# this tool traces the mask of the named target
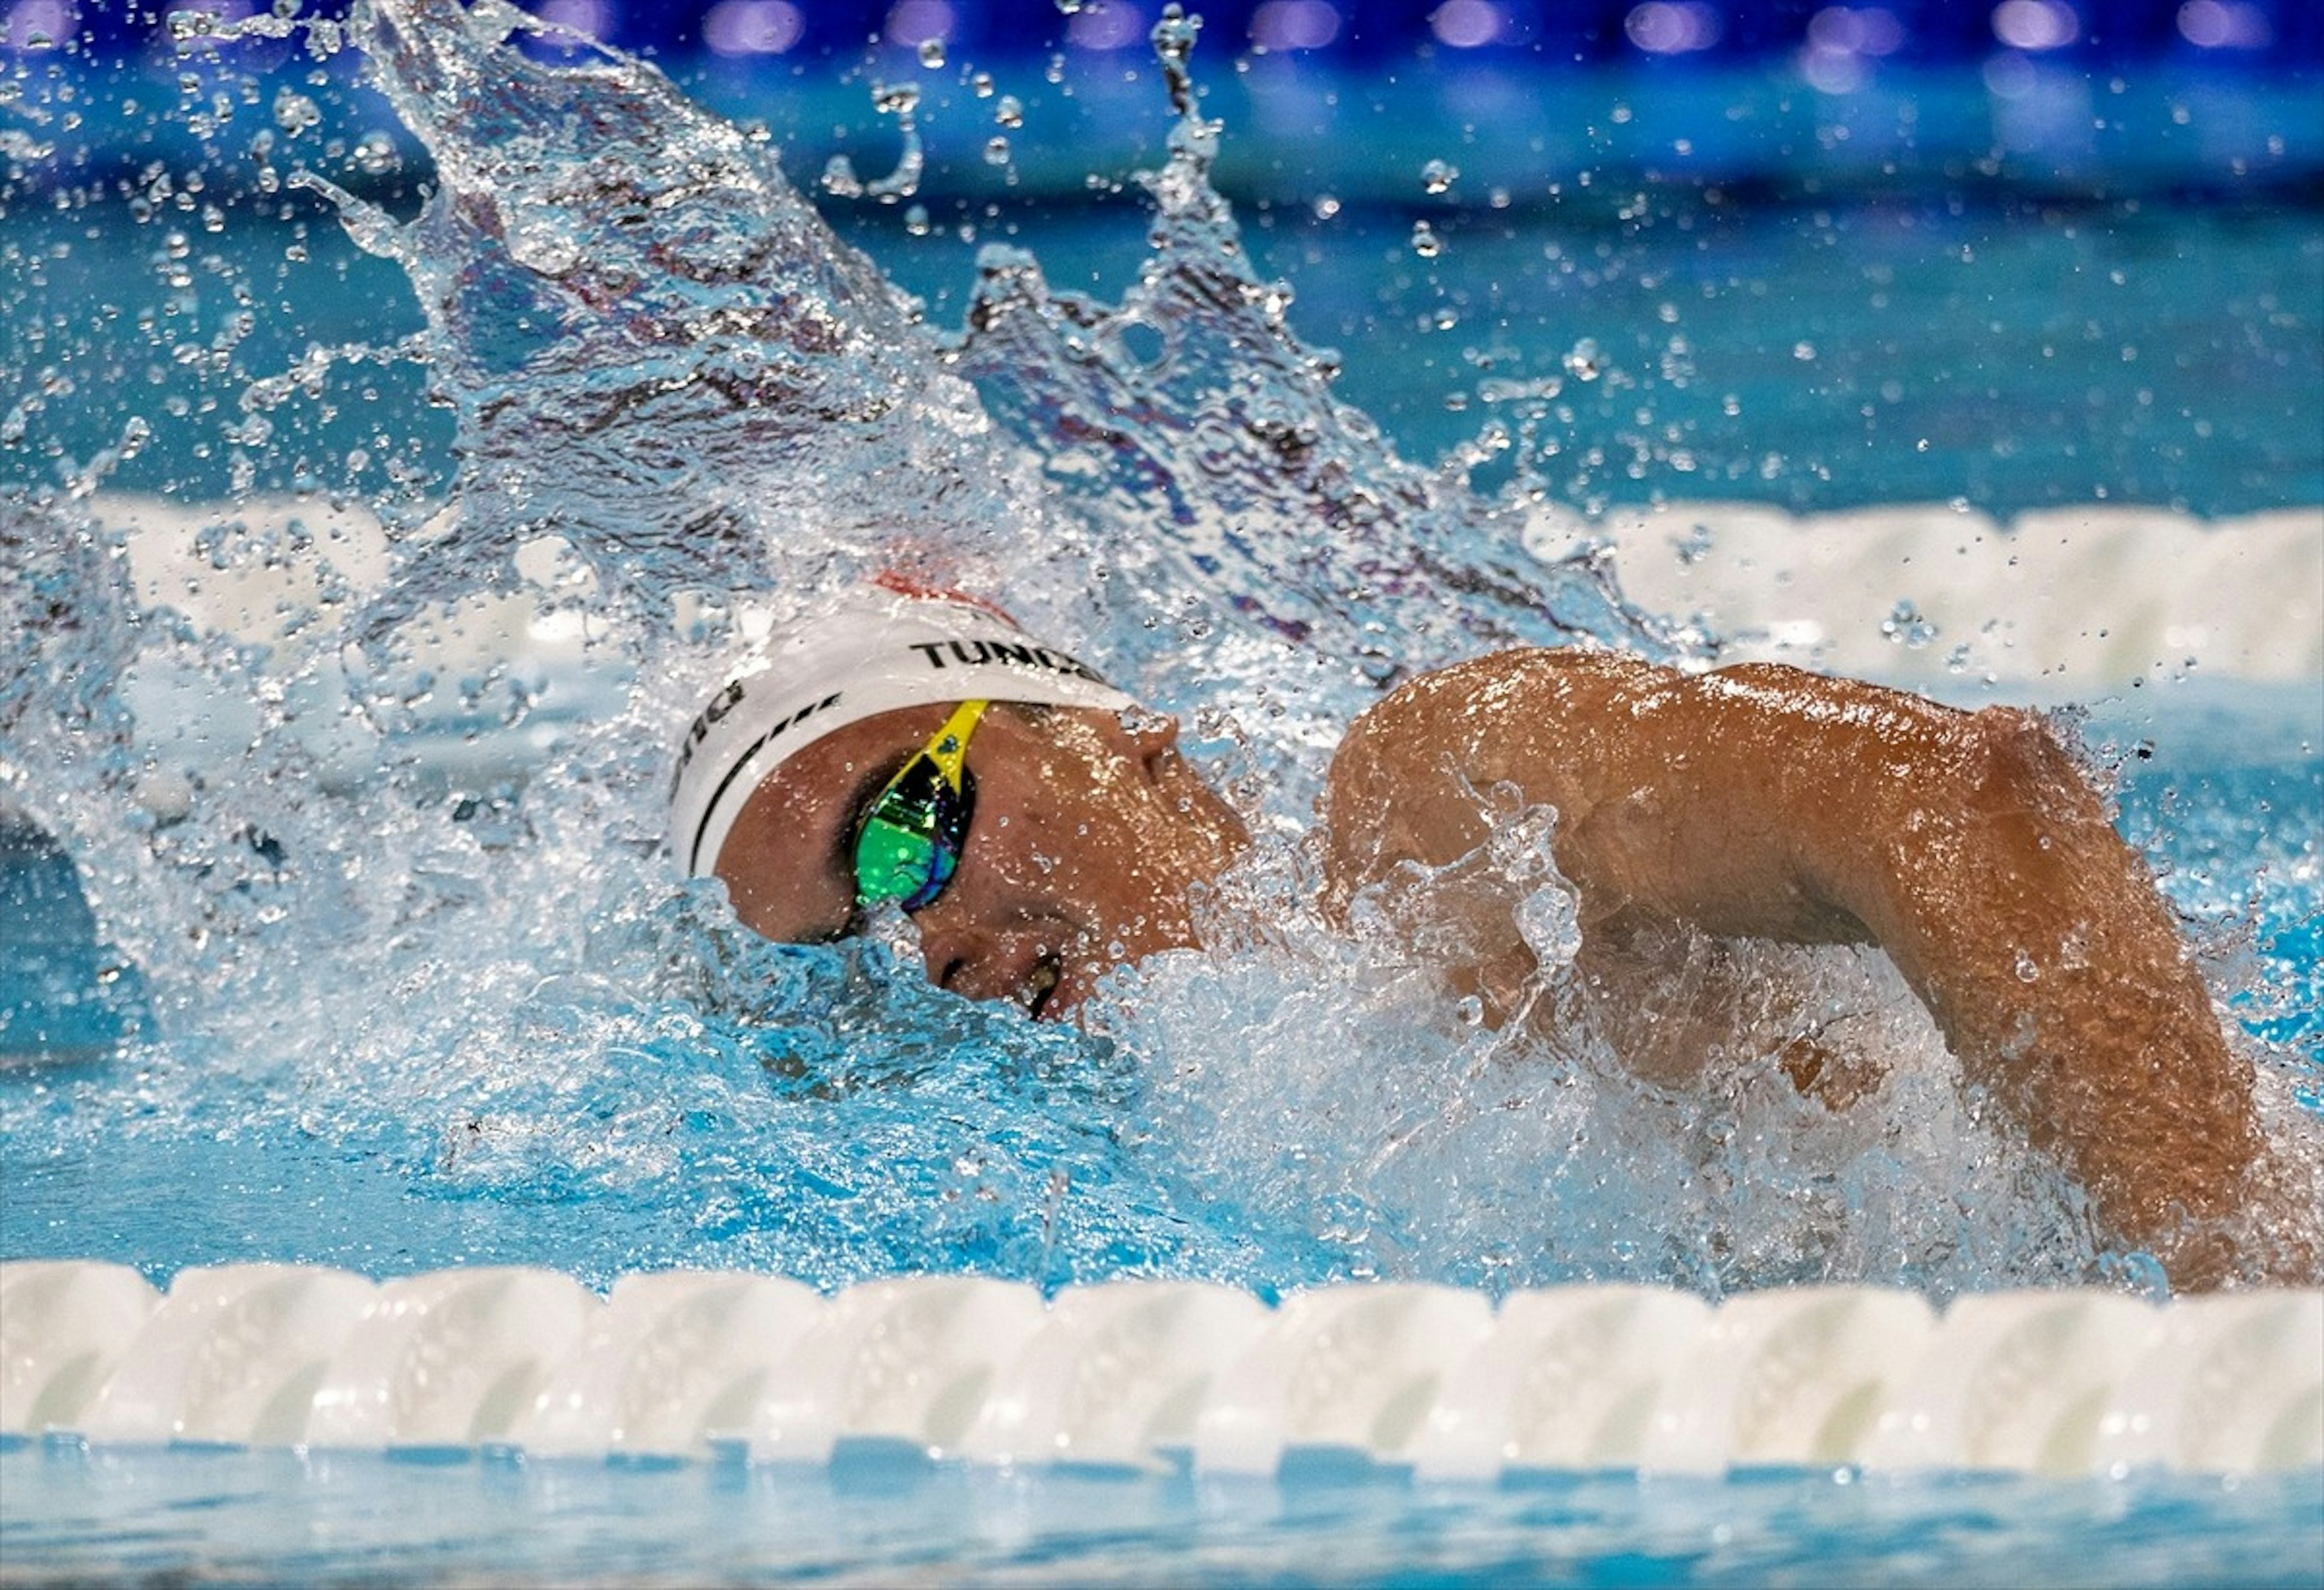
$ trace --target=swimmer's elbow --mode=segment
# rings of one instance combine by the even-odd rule
[[[1968,768],[1985,803],[2006,809],[2034,811],[2072,823],[2106,820],[2091,777],[2068,742],[2043,715],[2025,708],[1992,707],[1974,714]]]

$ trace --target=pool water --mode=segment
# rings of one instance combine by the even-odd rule
[[[1868,1480],[1843,1473],[1757,1472],[1724,1480],[1581,1475],[1507,1488],[1416,1486],[1396,1477],[1330,1473],[1274,1483],[980,1471],[874,1449],[816,1468],[402,1461],[367,1455],[23,1449],[0,1453],[10,1503],[11,1564],[60,1576],[198,1575],[223,1582],[753,1584],[1084,1585],[1321,1584],[1410,1585],[1840,1585],[2219,1586],[2313,1582],[2312,1476],[2031,1483],[1989,1476]]]
[[[2271,189],[2245,207],[1950,180],[1941,162],[1830,204],[1810,153],[1752,204],[1642,177],[1643,207],[1557,201],[1471,125],[1462,188],[1364,197],[1352,171],[1261,178],[1184,126],[1158,199],[931,189],[914,204],[823,199],[847,252],[728,126],[627,69],[549,73],[427,4],[408,58],[374,38],[385,99],[347,90],[346,54],[290,83],[340,122],[301,134],[274,113],[281,172],[261,181],[239,133],[126,186],[19,178],[0,202],[9,280],[0,610],[21,634],[0,680],[5,1178],[0,1257],[111,1259],[163,1282],[187,1266],[251,1260],[338,1265],[377,1279],[463,1263],[541,1265],[599,1288],[642,1269],[749,1269],[829,1287],[914,1272],[987,1274],[1055,1288],[1132,1276],[1220,1280],[1262,1296],[1373,1278],[1486,1289],[1635,1280],[1727,1296],[1793,1282],[1881,1282],[1950,1297],[2027,1283],[2141,1284],[2136,1257],[2098,1252],[2062,1179],[1963,1102],[1937,1039],[1877,957],[1773,963],[1855,1012],[1894,1077],[1862,1110],[1827,1122],[1743,1069],[1700,1098],[1653,1098],[1571,1057],[1514,1072],[1417,977],[1331,940],[1297,906],[1300,827],[1327,747],[1382,674],[1516,638],[1712,655],[1699,627],[1627,606],[1590,547],[1591,514],[1684,500],[1711,528],[1749,513],[1868,513],[1899,583],[2023,511],[2139,506],[2187,544],[2324,509],[2324,220]],[[1447,1488],[1324,1465],[1266,1483],[975,1469],[877,1448],[810,1469],[92,1447],[61,1437],[0,1449],[11,1572],[196,1574],[239,1579],[1554,1582],[2243,1582],[2319,1577],[2318,1476],[2050,1481],[1794,1472]],[[714,888],[675,886],[656,854],[665,726],[690,714],[733,633],[903,549],[1008,599],[1186,718],[1194,749],[1269,836],[1235,896],[1275,926],[1124,977],[1085,1033],[1042,1031],[895,975],[908,938],[798,950],[741,935]],[[2307,662],[2319,617],[2284,587],[2282,672],[2264,677],[2172,625],[2175,568],[2128,560],[2106,587],[2022,597],[2145,630],[2135,667],[2045,678],[1998,649],[1881,642],[1893,677],[1960,698],[2092,701],[2085,739],[2265,1070],[2279,1134],[2324,1168],[2324,684]],[[1168,105],[1151,69],[1091,98],[1149,117],[1141,162],[1162,165]],[[244,93],[229,53],[163,123]],[[310,162],[370,250],[286,171]],[[461,198],[414,217],[426,181]]]

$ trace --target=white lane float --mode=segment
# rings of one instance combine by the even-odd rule
[[[1038,1291],[1029,1286],[968,1276],[917,1276],[861,1283],[827,1300],[788,1352],[771,1361],[757,1392],[703,1434],[715,1451],[757,1462],[825,1463],[842,1441],[889,1441],[922,1448],[932,1456],[952,1456],[982,1412],[989,1389],[1048,1317]]]
[[[85,1410],[134,1343],[161,1300],[161,1294],[133,1269],[123,1265],[72,1261],[25,1261],[0,1264],[0,1434],[24,1435],[79,1427]]]
[[[1972,1295],[1955,1300],[1910,1375],[1889,1400],[1860,1456],[1872,1468],[2017,1471],[2064,1474],[2090,1472],[2099,1430],[2131,1371],[2163,1339],[2163,1310],[2137,1299],[2095,1290],[2060,1290]]]
[[[247,1263],[189,1269],[180,1273],[78,1421],[79,1431],[97,1443],[177,1442],[272,1446],[292,1445],[304,1439],[318,1390],[343,1346],[369,1314],[381,1289],[365,1277],[326,1267]]]
[[[1916,1292],[1853,1287],[1815,1287],[1771,1290],[1736,1296],[1714,1311],[1698,1345],[1673,1364],[1640,1455],[1640,1467],[1665,1472],[1718,1474],[1731,1466],[1834,1465],[1856,1459],[1879,1415],[1922,1361],[1939,1327],[1936,1315]]]
[[[1568,1287],[1514,1294],[1499,1308],[1492,1334],[1448,1379],[1411,1451],[1417,1478],[1488,1482],[1505,1473],[1638,1466],[1668,1377],[1699,1349],[1711,1325],[1712,1310],[1700,1297],[1657,1287],[1609,1285]]]
[[[581,1343],[605,1305],[568,1276],[535,1268],[497,1267],[434,1271],[385,1282],[330,1364],[314,1396],[300,1445],[345,1449],[456,1449],[505,1444],[539,1391]]]
[[[2097,504],[2029,512],[2005,524],[1953,504],[1893,504],[1800,516],[1761,502],[1677,500],[1611,509],[1597,519],[1545,505],[1531,515],[1522,544],[1548,561],[1592,545],[1609,552],[1624,592],[1648,612],[1702,618],[1724,637],[1721,661],[1784,661],[1973,702],[2110,700],[2137,681],[2199,700],[2207,721],[2244,723],[2236,738],[2271,744],[2303,738],[2314,720],[2314,682],[2324,667],[2324,510],[2310,504],[2211,522],[2159,508]],[[121,536],[142,600],[174,606],[207,630],[268,648],[291,689],[311,689],[297,665],[325,628],[295,623],[323,598],[311,559],[220,569],[204,548],[221,522],[312,538],[353,594],[376,590],[390,569],[390,535],[361,504],[327,497],[254,497],[218,505],[102,492],[91,503],[97,522]],[[480,598],[413,628],[411,668],[445,679],[506,672],[526,681],[537,704],[518,726],[480,733],[460,715],[452,691],[417,710],[443,731],[415,737],[406,753],[466,779],[538,766],[565,726],[614,709],[615,677],[591,653],[577,614],[512,594]],[[142,799],[167,811],[187,800],[186,774],[209,771],[256,730],[253,704],[228,701],[159,666],[131,680],[131,700],[141,726],[190,725],[159,760],[168,769],[141,782]],[[299,716],[321,777],[353,783],[374,776],[376,747],[319,708]],[[546,536],[515,551],[519,570],[543,587],[555,583],[559,543]],[[2159,709],[2157,692],[2144,691],[2135,716]]]
[[[1215,1387],[1197,1419],[1194,1454],[1196,1472],[1272,1475],[1290,1452],[1342,1452],[1376,1463],[1401,1463],[1421,1433],[1444,1380],[1493,1334],[1493,1309],[1483,1294],[1447,1287],[1383,1284],[1323,1288],[1288,1298],[1267,1329]]]
[[[776,1368],[825,1311],[822,1295],[794,1280],[736,1272],[665,1271],[629,1275],[617,1281],[578,1348],[557,1365],[510,1429],[510,1443],[539,1456],[701,1457],[710,1453],[703,1432],[742,1424]]]
[[[2092,1468],[2112,1475],[2144,1466],[2223,1473],[2324,1469],[2324,1291],[2228,1293],[2188,1299],[2164,1309],[2154,1344],[2116,1386],[2096,1435]]]
[[[1213,1284],[1119,1281],[1068,1290],[1053,1300],[1047,1321],[993,1385],[959,1450],[969,1461],[1001,1465],[1148,1468],[1191,1453],[1199,1418],[1215,1386],[1268,1330],[1275,1315],[1249,1292]]]
[[[780,1277],[680,1271],[624,1277],[604,1300],[565,1274],[531,1269],[455,1269],[378,1283],[338,1270],[256,1263],[182,1271],[164,1294],[118,1264],[43,1261],[0,1263],[0,1435],[127,1446],[184,1444],[435,1451],[515,1450],[538,1459],[723,1458],[816,1465],[862,1440],[977,1465],[1157,1469],[1270,1478],[1318,1456],[1410,1471],[1422,1481],[1485,1483],[1522,1472],[1613,1470],[1711,1474],[1766,1465],[2114,1475],[2158,1469],[2222,1474],[2324,1470],[2324,1290],[2262,1290],[2153,1303],[2091,1288],[1965,1296],[1940,1312],[1915,1292],[1866,1287],[1800,1288],[1739,1295],[1718,1305],[1655,1287],[1577,1286],[1515,1294],[1496,1308],[1482,1293],[1425,1285],[1344,1285],[1298,1293],[1271,1309],[1244,1292],[1198,1282],[1118,1281],[1043,1297],[1030,1286],[976,1277],[924,1276],[866,1282],[829,1297]]]

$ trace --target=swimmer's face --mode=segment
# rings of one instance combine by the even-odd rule
[[[1111,710],[993,704],[973,731],[964,765],[975,786],[975,807],[956,871],[937,899],[914,914],[930,980],[971,998],[1011,1000],[1038,1019],[1063,1018],[1111,966],[1194,942],[1187,901],[1190,885],[1215,875],[1248,839],[1242,825],[1177,753],[1176,723],[1150,716],[1128,726]],[[860,928],[853,857],[863,808],[944,724],[950,708],[934,705],[880,715],[835,732],[795,753],[751,796],[726,842],[717,865],[745,925],[775,940],[807,943],[835,938]]]

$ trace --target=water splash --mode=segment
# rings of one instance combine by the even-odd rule
[[[155,975],[158,1025],[107,1077],[6,1107],[9,1128],[65,1157],[180,1153],[191,1181],[248,1169],[390,1189],[347,1220],[314,1209],[274,1229],[287,1258],[530,1259],[602,1279],[651,1262],[751,1265],[829,1282],[938,1266],[1063,1282],[1137,1272],[1224,1278],[1260,1290],[1359,1273],[1513,1284],[1586,1275],[1678,1280],[1708,1291],[1787,1279],[1884,1279],[1944,1290],[2080,1271],[2092,1251],[2070,1188],[1978,1122],[1920,1012],[1877,961],[1844,954],[1766,957],[1742,980],[1800,987],[1878,1080],[1844,1107],[1803,1097],[1772,1063],[1787,1029],[1718,1057],[1702,1087],[1656,1089],[1618,1076],[1574,989],[1541,988],[1570,1017],[1554,1045],[1489,1034],[1388,936],[1338,939],[1312,917],[1307,858],[1272,837],[1221,899],[1211,946],[1120,977],[1089,1034],[1036,1030],[899,975],[901,946],[777,947],[741,933],[713,887],[676,885],[657,853],[667,726],[689,714],[732,630],[872,567],[897,562],[1006,597],[1035,626],[1101,653],[1129,684],[1189,712],[1206,753],[1271,837],[1297,825],[1336,726],[1397,673],[1513,639],[1674,651],[1533,480],[1498,498],[1397,458],[1290,327],[1288,291],[1259,280],[1210,175],[1221,130],[1197,113],[1189,18],[1167,15],[1155,35],[1175,116],[1141,277],[1118,306],[1050,290],[1030,254],[988,249],[966,328],[943,338],[791,189],[762,141],[691,104],[648,65],[595,48],[548,66],[515,47],[538,24],[495,0],[368,0],[347,23],[382,91],[433,156],[440,185],[409,221],[332,190],[357,240],[407,271],[428,327],[403,345],[323,353],[252,385],[246,420],[352,356],[418,359],[457,425],[458,477],[447,501],[397,512],[383,571],[322,570],[314,525],[276,532],[245,503],[221,511],[201,544],[221,573],[281,561],[316,576],[266,642],[230,641],[134,588],[122,526],[65,493],[0,504],[0,618],[41,639],[0,675],[1,788],[69,846],[110,933]],[[1508,824],[1502,847],[1425,886],[1526,877],[1525,920],[1554,966],[1571,931],[1537,828]],[[585,633],[573,670],[536,689],[501,651],[459,648],[499,626],[521,652],[567,619]],[[171,1232],[155,1263],[229,1256],[224,1217]],[[236,754],[199,760],[162,732],[182,703]],[[1585,341],[1569,374],[1600,374]]]
[[[439,186],[409,227],[350,205],[364,243],[404,265],[430,321],[432,393],[457,415],[461,467],[450,517],[410,559],[401,599],[512,583],[512,555],[529,540],[553,532],[594,575],[601,605],[665,625],[676,595],[775,585],[776,549],[813,545],[836,556],[881,557],[919,544],[966,563],[978,552],[974,527],[1005,522],[1013,468],[982,440],[989,428],[970,391],[932,367],[903,300],[861,254],[839,243],[791,188],[761,140],[691,104],[650,67],[610,52],[557,67],[532,61],[509,44],[522,14],[497,4],[466,11],[452,0],[360,5],[350,18],[383,92],[434,158]]]
[[[994,245],[980,256],[980,283],[954,356],[998,418],[1035,448],[1047,478],[1071,502],[1117,519],[1148,514],[1181,584],[1222,591],[1237,610],[1332,657],[1351,657],[1378,682],[1495,643],[1558,643],[1585,637],[1665,655],[1670,642],[1657,626],[1622,602],[1604,568],[1585,550],[1545,565],[1522,551],[1522,532],[1536,503],[1472,496],[1461,484],[1398,459],[1369,418],[1332,396],[1335,358],[1305,347],[1289,328],[1290,289],[1259,280],[1225,202],[1209,180],[1222,129],[1199,113],[1190,65],[1198,23],[1171,5],[1152,34],[1175,112],[1166,165],[1138,178],[1155,205],[1149,252],[1138,282],[1118,308],[1050,289],[1030,254]]]

